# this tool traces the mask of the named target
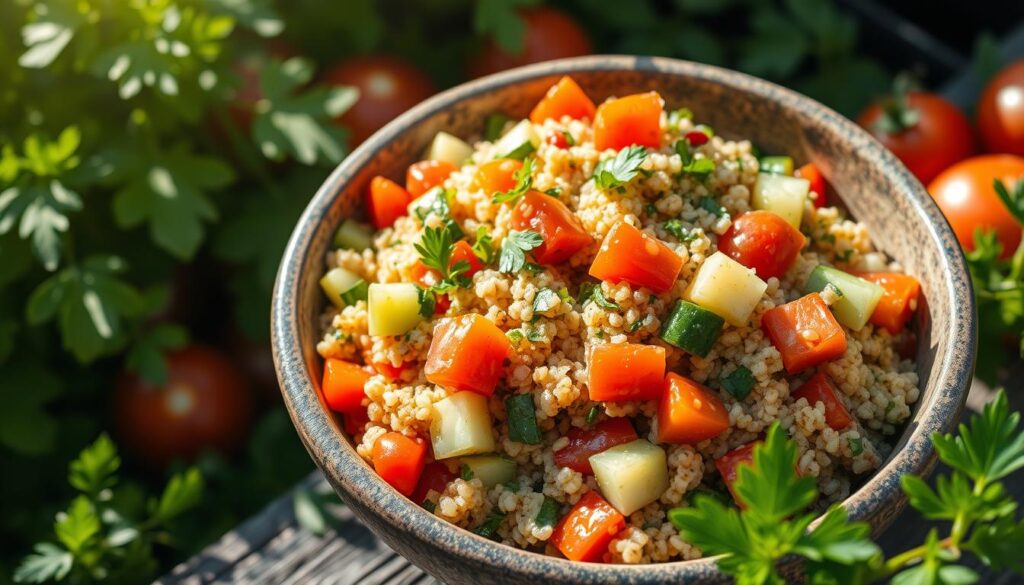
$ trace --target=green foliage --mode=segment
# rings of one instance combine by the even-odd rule
[[[998,341],[1008,337],[1017,339],[1019,344],[1018,355],[1024,358],[1024,339],[1020,336],[1024,328],[1024,242],[1020,245],[1011,258],[1005,260],[1001,259],[1003,249],[994,230],[983,230],[979,228],[974,235],[974,250],[965,253],[972,279],[978,306],[979,327],[982,332],[982,340],[996,340],[996,346],[987,351],[979,351],[976,375],[989,382],[995,382],[999,369],[1006,361],[1006,352]]]
[[[525,23],[522,17],[518,14],[517,9],[521,7],[537,4],[537,0],[474,0],[473,24],[476,32],[482,35],[491,36],[499,47],[506,52],[513,54],[520,54],[523,50],[523,35],[525,31]]]
[[[164,355],[167,351],[184,347],[188,340],[188,333],[182,326],[171,324],[158,324],[148,331],[141,335],[127,354],[125,360],[125,368],[137,374],[149,383],[159,386],[164,384],[167,379],[167,372]]]
[[[33,456],[44,454],[54,447],[58,431],[57,422],[45,409],[62,393],[62,382],[57,376],[36,364],[29,361],[14,363],[3,365],[3,373],[0,377],[0,444],[22,454]]]
[[[776,564],[786,555],[797,555],[803,559],[803,569],[811,583],[869,583],[887,579],[904,584],[974,583],[978,575],[958,563],[964,552],[972,552],[987,566],[1024,573],[1018,550],[1024,542],[1024,522],[1016,518],[1017,503],[1007,497],[1000,480],[1024,466],[1024,440],[1019,430],[1020,415],[1011,413],[1003,391],[955,435],[935,433],[932,438],[941,460],[953,469],[953,474],[938,476],[934,491],[920,476],[904,475],[901,482],[911,505],[927,518],[953,521],[949,535],[942,539],[934,528],[924,544],[886,560],[869,538],[869,527],[863,522],[849,522],[843,508],[831,507],[814,528],[809,528],[816,514],[805,510],[817,497],[816,481],[796,473],[797,445],[786,438],[778,423],[772,425],[763,443],[755,447],[753,463],[740,466],[734,488],[743,510],[726,505],[717,499],[699,494],[691,507],[672,509],[668,516],[685,538],[709,554],[724,555],[717,563],[739,583],[783,583]]]
[[[529,157],[523,160],[523,166],[512,174],[516,182],[513,188],[506,192],[493,193],[492,203],[496,204],[505,203],[512,205],[522,196],[531,189],[533,180],[532,174],[533,170],[533,158]]]
[[[602,160],[595,166],[593,178],[595,185],[604,189],[619,187],[631,181],[638,175],[641,165],[646,158],[647,152],[645,148],[640,146],[631,146],[618,152],[615,157]]]
[[[523,231],[511,230],[502,242],[500,251],[498,269],[502,272],[514,274],[523,269],[526,264],[525,252],[535,249],[543,243],[542,235],[532,230]]]

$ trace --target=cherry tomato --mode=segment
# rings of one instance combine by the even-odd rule
[[[719,240],[719,250],[745,266],[754,269],[758,277],[764,280],[773,277],[781,278],[793,263],[806,242],[804,235],[781,217],[771,212],[760,210],[745,213],[739,217]]]
[[[441,185],[456,168],[453,164],[444,161],[424,160],[410,165],[407,170],[406,181],[406,190],[415,198],[422,195],[437,185]]]
[[[523,51],[516,55],[505,52],[489,39],[468,66],[469,77],[479,77],[515,67],[543,61],[589,54],[592,50],[591,41],[582,26],[569,15],[559,10],[547,7],[533,7],[520,10],[520,16],[524,19]]]
[[[927,188],[950,223],[962,246],[969,251],[974,249],[973,234],[977,228],[994,229],[1003,248],[1002,257],[1007,258],[1013,254],[1021,239],[1021,226],[1011,214],[994,190],[993,181],[998,178],[1010,189],[1014,183],[1024,179],[1024,158],[1008,155],[982,155],[959,163],[943,171]]]
[[[355,104],[337,120],[351,132],[350,145],[354,147],[396,117],[433,94],[436,90],[431,80],[414,66],[398,58],[382,55],[366,55],[351,58],[339,63],[325,73],[323,80],[331,85],[356,87],[359,91],[359,97]]]
[[[866,129],[898,157],[921,182],[926,184],[947,167],[971,155],[975,150],[975,142],[969,122],[956,106],[936,94],[921,92],[911,92],[906,95],[905,109],[917,112],[918,119],[906,128],[886,128],[885,120],[889,119],[884,105],[877,103],[870,106],[858,116],[857,123]]]
[[[977,105],[977,119],[983,143],[989,151],[1024,156],[1024,58],[1004,67],[986,86]]]
[[[230,453],[241,446],[249,427],[252,413],[252,399],[244,382],[243,374],[220,352],[203,346],[191,345],[166,355],[167,381],[158,387],[134,374],[124,374],[117,381],[113,399],[114,417],[120,444],[142,463],[161,469],[176,459],[191,460],[207,449]]]
[[[412,494],[418,483],[426,461],[427,446],[422,440],[410,438],[398,432],[388,432],[378,438],[372,447],[371,458],[375,469],[380,476],[402,494],[408,496]]]

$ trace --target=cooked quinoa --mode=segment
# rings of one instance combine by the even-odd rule
[[[618,563],[646,563],[699,558],[702,552],[685,541],[667,519],[668,509],[687,505],[695,489],[729,496],[715,461],[756,439],[777,420],[799,447],[798,472],[817,479],[821,508],[844,499],[863,477],[879,467],[892,448],[890,439],[907,419],[920,392],[914,362],[899,353],[912,340],[910,331],[893,332],[870,322],[857,329],[842,325],[847,349],[839,356],[791,375],[761,320],[768,310],[807,297],[806,287],[814,269],[822,264],[850,273],[901,273],[900,265],[872,247],[868,229],[836,208],[815,206],[826,194],[811,192],[804,202],[799,226],[807,241],[783,275],[762,279],[766,287],[742,325],[726,323],[705,357],[683,350],[660,337],[665,321],[735,222],[755,208],[752,198],[761,164],[750,141],[720,137],[692,140],[694,132],[712,134],[682,113],[659,113],[660,146],[647,146],[634,177],[605,188],[594,177],[600,161],[611,161],[625,149],[596,149],[594,123],[588,116],[506,124],[505,132],[529,130],[541,140],[527,156],[532,166],[532,190],[556,199],[573,213],[592,241],[556,264],[535,263],[527,249],[527,263],[515,272],[501,271],[496,260],[485,264],[462,283],[434,296],[440,310],[397,335],[370,335],[369,302],[361,299],[339,308],[330,305],[322,317],[323,338],[317,348],[322,357],[357,364],[368,371],[359,413],[348,411],[344,420],[359,454],[373,465],[374,445],[385,433],[396,432],[429,446],[437,404],[456,392],[428,380],[425,370],[436,327],[450,317],[477,313],[505,334],[511,348],[492,394],[486,396],[495,453],[515,463],[513,479],[489,486],[466,470],[462,456],[439,459],[450,480],[426,491],[421,504],[442,519],[471,530],[492,523],[486,534],[506,544],[560,557],[562,553],[549,541],[557,527],[539,516],[547,504],[561,518],[588,492],[603,490],[594,475],[556,464],[555,453],[567,447],[570,430],[590,429],[608,419],[627,417],[639,436],[663,451],[667,486],[655,500],[625,515],[624,527],[602,548],[599,560]],[[447,198],[446,214],[405,215],[376,232],[367,250],[337,249],[326,255],[327,269],[339,267],[370,283],[413,283],[425,290],[417,245],[428,228],[442,229],[448,219],[459,227],[468,245],[488,236],[495,257],[511,231],[519,198],[497,204],[477,180],[480,166],[503,156],[500,140],[472,142],[471,155],[434,189]],[[588,351],[606,344],[640,344],[664,349],[665,369],[707,388],[722,403],[729,425],[713,437],[693,442],[660,443],[656,424],[660,400],[595,401],[590,398]],[[625,281],[599,281],[588,274],[608,234],[625,223],[670,248],[682,264],[675,281],[662,293]],[[851,419],[845,428],[832,428],[824,402],[792,397],[794,392],[819,372],[827,376]],[[515,395],[530,395],[541,439],[538,445],[512,440],[506,400]],[[750,375],[749,393],[739,399],[723,381],[745,369]],[[834,309],[844,294],[831,284],[812,294]],[[713,169],[705,173],[684,172],[684,166],[700,160],[713,161]],[[588,283],[600,291],[583,297]],[[428,448],[425,461],[436,459]],[[687,140],[684,153],[676,145]]]

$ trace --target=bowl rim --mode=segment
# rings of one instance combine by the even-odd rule
[[[461,84],[431,97],[388,123],[345,158],[323,182],[299,219],[284,252],[274,286],[271,314],[271,333],[275,367],[285,403],[300,438],[317,465],[337,490],[371,508],[389,525],[481,565],[499,566],[526,578],[576,580],[582,575],[633,582],[648,582],[716,573],[715,558],[634,565],[582,563],[536,553],[491,541],[434,516],[383,482],[344,438],[332,413],[321,406],[316,383],[305,365],[299,318],[301,268],[307,263],[311,238],[346,183],[382,150],[414,126],[464,100],[504,87],[545,77],[595,71],[636,71],[690,77],[749,93],[818,118],[874,159],[926,226],[932,242],[942,248],[944,281],[950,307],[963,309],[950,314],[950,351],[932,366],[938,373],[934,380],[944,391],[936,392],[929,403],[921,405],[914,428],[900,436],[892,454],[876,472],[841,503],[852,519],[865,519],[894,499],[897,511],[906,504],[897,479],[905,473],[927,474],[937,459],[928,435],[951,430],[964,403],[972,376],[977,334],[975,302],[966,262],[951,228],[924,188],[892,153],[851,121],[818,102],[789,89],[749,75],[719,67],[669,58],[620,55],[591,55],[523,66]],[[876,535],[887,524],[872,526]]]

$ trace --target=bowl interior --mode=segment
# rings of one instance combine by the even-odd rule
[[[630,57],[590,57],[536,65],[467,84],[439,95],[398,118],[355,151],[329,177],[304,214],[289,245],[278,278],[273,311],[275,355],[285,398],[298,430],[317,463],[346,498],[368,508],[372,525],[387,534],[396,526],[404,526],[421,538],[455,539],[445,545],[465,556],[501,563],[531,554],[491,543],[447,525],[438,527],[424,512],[382,484],[355,453],[317,392],[322,366],[316,349],[324,300],[317,285],[332,234],[343,218],[360,214],[364,191],[372,176],[382,175],[401,180],[406,166],[418,159],[437,130],[468,138],[480,138],[487,115],[500,111],[514,118],[525,117],[533,105],[561,75],[570,74],[597,103],[609,96],[656,90],[665,98],[667,110],[687,106],[698,122],[709,124],[723,137],[752,139],[765,153],[789,153],[798,163],[813,162],[822,170],[853,217],[868,224],[874,245],[894,258],[922,282],[926,299],[916,320],[921,397],[887,464],[844,503],[854,518],[870,518],[878,531],[903,507],[897,484],[900,474],[927,471],[935,460],[927,434],[950,427],[963,403],[973,367],[974,337],[973,297],[960,250],[948,226],[920,184],[869,136],[841,116],[806,98],[772,84],[716,68],[670,60]],[[549,578],[562,569],[577,578],[578,565],[533,555],[529,566],[516,569]],[[650,578],[687,565],[692,575],[710,570],[707,561],[661,565]],[[632,568],[588,566],[595,572],[626,571]],[[425,567],[444,577],[444,567]],[[409,540],[396,531],[395,539]]]

